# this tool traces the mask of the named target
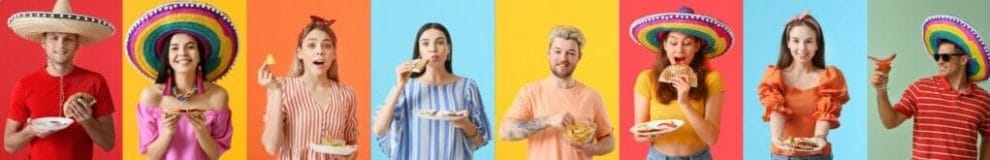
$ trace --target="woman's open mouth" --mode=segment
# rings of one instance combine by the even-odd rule
[[[685,64],[686,58],[682,57],[674,57],[674,64]]]

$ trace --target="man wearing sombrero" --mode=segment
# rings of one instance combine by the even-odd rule
[[[73,59],[80,44],[88,44],[100,42],[113,34],[115,30],[111,24],[105,20],[85,15],[72,13],[68,0],[58,0],[52,12],[23,12],[12,15],[8,21],[8,26],[21,37],[41,44],[46,56],[46,63],[45,67],[29,75],[22,77],[15,85],[10,98],[9,113],[4,134],[5,151],[12,153],[20,150],[30,144],[29,157],[33,159],[91,159],[94,143],[105,151],[111,150],[114,146],[114,137],[112,113],[114,109],[110,91],[104,78],[98,73],[73,65]],[[66,128],[52,127],[41,123],[69,124]],[[44,121],[58,118],[60,121]]]
[[[572,75],[583,54],[582,49],[586,41],[582,33],[576,27],[568,26],[558,26],[551,29],[550,44],[546,54],[550,62],[550,69],[553,74],[548,78],[529,84],[521,89],[503,120],[501,130],[502,139],[513,141],[527,139],[529,146],[528,159],[558,159],[575,160],[592,159],[592,156],[608,154],[615,148],[615,142],[602,98],[599,92],[574,79]]]
[[[887,86],[888,74],[880,71],[874,72],[871,82],[877,93],[879,115],[885,127],[889,129],[895,128],[909,118],[914,118],[913,143],[913,159],[978,159],[990,158],[987,154],[990,132],[990,94],[974,83],[986,80],[988,76],[988,50],[983,40],[971,26],[957,17],[941,15],[927,17],[923,27],[924,45],[939,67],[937,75],[920,79],[911,84],[903,94],[899,102],[892,106],[888,98]],[[982,142],[977,142],[978,136],[983,138]],[[983,149],[978,151],[977,144]]]

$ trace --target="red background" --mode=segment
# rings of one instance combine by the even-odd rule
[[[720,126],[721,131],[717,144],[713,146],[711,152],[714,159],[742,159],[742,125],[741,121],[742,113],[741,87],[742,77],[742,30],[742,1],[736,0],[673,1],[669,0],[660,1],[654,0],[620,0],[620,22],[619,26],[620,40],[620,106],[622,111],[620,115],[620,131],[621,159],[644,159],[651,147],[648,143],[637,143],[632,139],[632,134],[627,131],[634,123],[633,89],[636,77],[640,72],[653,66],[655,58],[655,54],[635,43],[629,36],[629,25],[638,18],[655,13],[676,12],[681,6],[688,6],[694,9],[695,13],[713,17],[727,23],[734,33],[734,42],[731,49],[724,55],[708,61],[712,69],[721,74],[725,91],[722,108],[722,114]]]
[[[111,22],[117,30],[112,37],[98,43],[87,45],[81,45],[77,51],[74,60],[75,65],[101,74],[106,79],[111,91],[115,110],[113,115],[114,119],[115,147],[109,152],[105,152],[94,145],[94,159],[121,159],[121,147],[137,147],[135,146],[121,146],[121,117],[120,113],[121,95],[121,38],[121,1],[71,1],[73,12],[102,18]],[[0,116],[4,119],[1,127],[5,128],[10,100],[9,99],[11,90],[15,82],[21,77],[39,70],[45,66],[45,60],[44,51],[39,44],[21,38],[8,28],[6,21],[12,14],[24,11],[51,11],[55,0],[27,0],[11,1],[0,1],[0,20],[3,20],[3,26],[0,30],[0,56],[0,71],[0,112]],[[12,154],[5,151],[0,152],[0,159],[27,159],[28,147]],[[4,139],[0,139],[1,144]]]

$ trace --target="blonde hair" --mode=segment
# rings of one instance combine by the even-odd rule
[[[566,40],[572,40],[576,41],[580,51],[583,47],[586,42],[586,40],[584,36],[579,29],[573,26],[563,25],[557,25],[552,28],[550,34],[548,47],[553,44],[554,38],[560,38]]]
[[[305,26],[299,35],[297,41],[297,49],[295,53],[294,52],[293,62],[289,70],[289,76],[294,77],[299,77],[303,75],[305,71],[303,64],[303,60],[298,57],[300,53],[300,48],[302,48],[303,39],[312,31],[317,30],[322,31],[327,33],[330,38],[333,47],[335,51],[337,47],[337,38],[334,32],[330,27],[335,21],[334,19],[327,20],[317,16],[310,16],[311,22]],[[339,81],[338,68],[337,60],[335,59],[330,62],[330,67],[327,71],[327,78],[334,81]],[[337,54],[336,52],[333,54]]]

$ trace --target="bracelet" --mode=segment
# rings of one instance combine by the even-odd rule
[[[887,90],[889,87],[886,85],[882,86],[884,87],[879,87],[875,89],[877,90]]]

